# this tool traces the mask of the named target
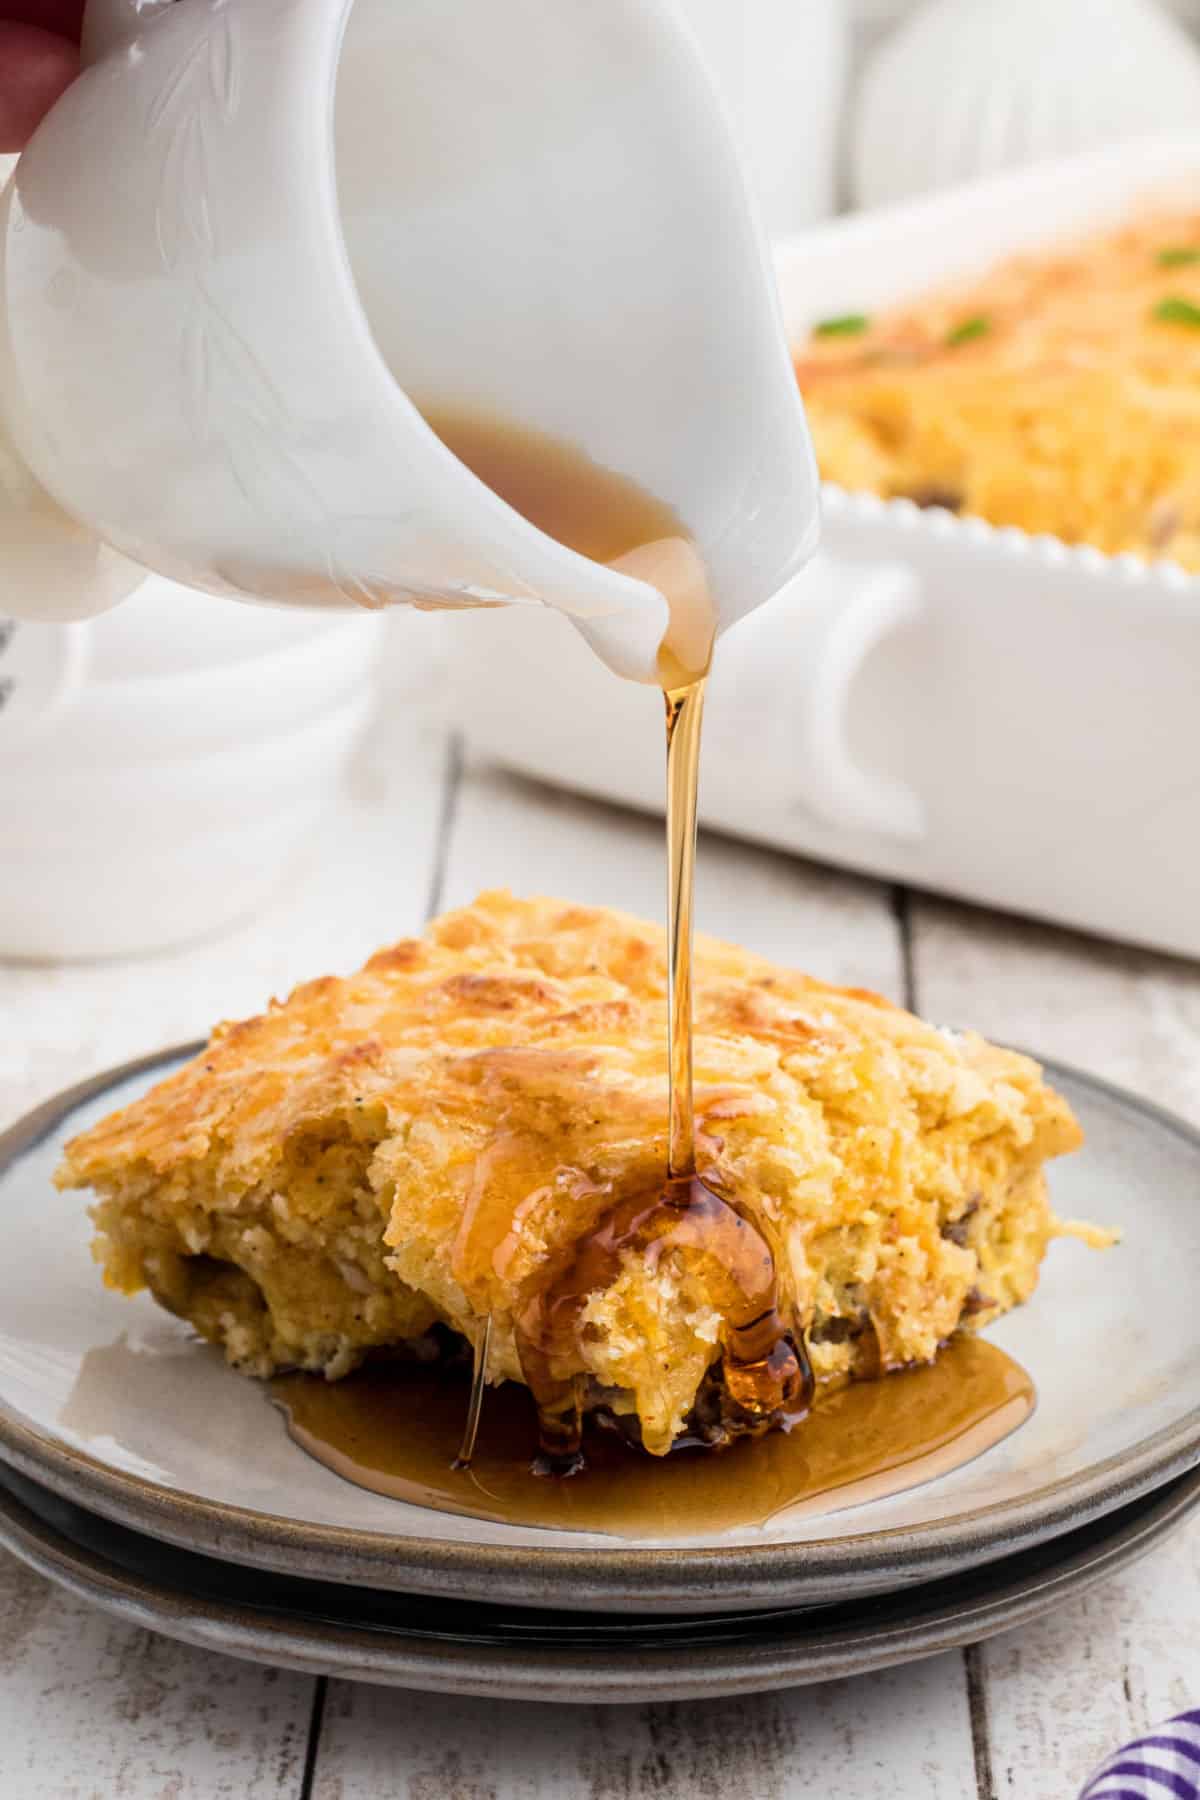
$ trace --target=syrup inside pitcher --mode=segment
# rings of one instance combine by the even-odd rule
[[[669,625],[659,652],[658,675],[664,690],[685,687],[704,678],[711,658],[717,618],[704,566],[687,529],[670,507],[620,472],[603,467],[574,446],[555,437],[478,412],[427,407],[422,414],[442,442],[477,477],[526,520],[567,549],[655,588],[668,601]]]

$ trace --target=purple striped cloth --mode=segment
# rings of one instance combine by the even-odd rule
[[[1181,1713],[1147,1735],[1121,1748],[1094,1773],[1080,1795],[1080,1800],[1200,1800],[1200,1708]]]

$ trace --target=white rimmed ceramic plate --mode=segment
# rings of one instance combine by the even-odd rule
[[[936,1578],[1019,1551],[1122,1506],[1200,1463],[1200,1137],[1180,1121],[1073,1071],[1048,1069],[1076,1108],[1088,1133],[1087,1149],[1055,1168],[1054,1199],[1061,1213],[1124,1225],[1124,1244],[1103,1256],[1070,1241],[1053,1246],[1036,1299],[990,1333],[1035,1376],[1038,1412],[1016,1435],[956,1473],[903,1495],[840,1512],[684,1541],[643,1541],[523,1528],[433,1512],[360,1491],[309,1460],[289,1440],[260,1387],[239,1377],[146,1298],[126,1302],[103,1289],[89,1254],[89,1227],[81,1197],[57,1195],[50,1182],[63,1139],[136,1094],[172,1064],[163,1057],[100,1078],[46,1105],[0,1140],[0,1456],[52,1490],[160,1539],[251,1565],[371,1587],[545,1607],[646,1612],[708,1612],[784,1604],[822,1604]]]

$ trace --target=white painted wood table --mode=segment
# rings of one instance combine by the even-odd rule
[[[1031,1628],[884,1675],[725,1704],[593,1709],[444,1700],[271,1671],[160,1640],[91,1612],[0,1555],[0,1797],[10,1800],[450,1800],[910,1800],[1071,1800],[1089,1769],[1125,1737],[1200,1699],[1200,1523],[1129,1574]],[[360,755],[348,807],[271,909],[240,931],[168,956],[103,965],[0,966],[0,1124],[68,1082],[149,1048],[189,1038],[318,972],[350,968],[377,945],[418,928],[429,910],[462,902],[487,884],[560,894],[662,916],[660,829],[627,813],[564,797],[477,766],[468,745],[396,709]],[[945,1021],[967,1021],[994,1035],[1079,1063],[1200,1120],[1200,969],[1011,921],[710,837],[700,855],[701,926],[840,982],[872,986]]]

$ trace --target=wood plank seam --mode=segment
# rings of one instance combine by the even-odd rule
[[[461,732],[453,732],[447,739],[445,768],[430,884],[425,912],[426,924],[438,914],[443,902],[451,843],[453,839],[463,781],[465,760],[464,739]]]
[[[978,1800],[997,1800],[991,1757],[985,1675],[979,1647],[973,1644],[962,1651],[975,1777]],[[891,907],[899,935],[903,981],[903,1003],[911,1011],[920,1013],[920,998],[915,956],[912,895],[907,888],[898,884],[890,890]]]
[[[917,984],[914,958],[911,897],[908,889],[900,885],[893,885],[889,891],[889,902],[891,911],[896,923],[900,951],[902,984],[902,1004],[910,1011],[917,1011]]]
[[[464,773],[464,741],[460,731],[448,736],[431,876],[425,911],[425,921],[432,919],[439,911],[445,886],[449,849],[453,836]],[[303,1775],[298,1800],[312,1800],[328,1694],[328,1678],[323,1674],[315,1680]]]
[[[978,1800],[997,1800],[991,1754],[985,1671],[979,1644],[966,1647],[962,1652],[966,1677],[968,1704]]]
[[[328,1679],[324,1674],[315,1679],[306,1745],[305,1758],[298,1800],[312,1800],[320,1742],[324,1720],[328,1685]]]

